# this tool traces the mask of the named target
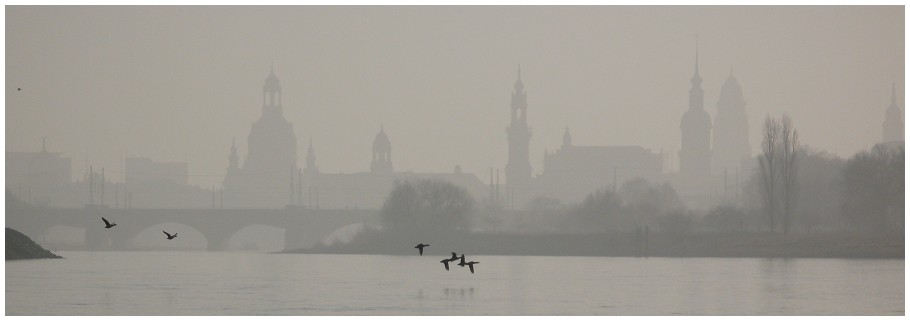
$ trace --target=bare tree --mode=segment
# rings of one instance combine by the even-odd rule
[[[778,166],[776,163],[780,156],[778,151],[779,145],[780,123],[769,115],[765,120],[762,133],[762,153],[759,157],[759,162],[762,188],[765,204],[765,209],[769,219],[769,230],[773,233],[775,225],[775,204],[774,199]]]
[[[798,133],[793,125],[792,120],[787,114],[783,114],[780,122],[779,151],[780,157],[779,161],[781,181],[783,219],[782,224],[784,234],[788,233],[792,220],[791,216],[793,205],[797,197],[798,188],[797,177],[799,148]]]

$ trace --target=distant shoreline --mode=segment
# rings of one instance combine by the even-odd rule
[[[636,250],[635,233],[585,234],[518,234],[462,233],[443,238],[435,243],[451,245],[431,252],[452,251],[484,255],[611,257],[762,258],[840,258],[871,259],[904,259],[904,237],[901,232],[884,235],[868,235],[829,233],[786,235],[765,233],[734,234],[730,233],[702,233],[683,236],[674,236],[663,234],[653,234],[648,238],[646,252],[644,242],[640,246],[640,252]],[[289,254],[363,254],[412,255],[416,253],[412,243],[396,240],[386,235],[376,234],[349,243],[275,252]]]

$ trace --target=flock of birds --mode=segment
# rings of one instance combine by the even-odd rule
[[[476,261],[472,261],[466,262],[464,253],[459,257],[455,252],[451,252],[451,258],[447,258],[440,261],[448,272],[450,269],[449,262],[460,261],[456,264],[462,267],[468,266],[472,275],[474,272],[474,264],[481,263]],[[116,223],[112,223],[103,217],[101,218],[105,225],[104,227],[108,229],[118,225]],[[416,247],[419,251],[419,255],[422,256],[423,254],[424,248],[430,246],[430,244],[425,244],[419,243]],[[161,231],[166,235],[167,240],[171,240],[177,237],[177,233],[171,234],[165,231]]]
[[[474,272],[474,264],[477,264],[481,262],[474,261],[466,262],[464,253],[459,257],[455,252],[451,252],[451,258],[446,258],[440,261],[448,272],[450,269],[449,262],[460,261],[457,265],[462,266],[460,267],[468,266],[472,275]],[[425,244],[419,243],[416,247],[419,251],[420,256],[423,256],[423,248],[430,246],[430,244]]]
[[[103,217],[101,218],[105,225],[105,229],[106,227],[108,229],[118,225],[116,223],[112,223]],[[177,233],[171,234],[165,231],[161,231],[166,235],[167,240],[171,240],[177,237]]]

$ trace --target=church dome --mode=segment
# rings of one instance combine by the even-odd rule
[[[742,89],[736,78],[731,74],[724,83],[721,88],[720,95],[722,101],[728,99],[738,101],[742,101],[743,94]]]
[[[373,143],[373,147],[374,151],[385,150],[390,150],[391,146],[390,141],[384,130],[381,125],[380,132],[376,136]]]

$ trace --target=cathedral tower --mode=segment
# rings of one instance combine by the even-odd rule
[[[710,135],[712,125],[710,116],[703,108],[703,90],[701,86],[702,80],[699,74],[698,65],[698,45],[696,40],[695,73],[691,79],[691,88],[689,92],[689,108],[683,115],[681,121],[681,149],[679,153],[680,173],[688,175],[710,175],[711,164]]]
[[[511,122],[506,131],[509,147],[508,162],[505,168],[507,184],[511,187],[517,187],[526,186],[530,183],[531,177],[531,167],[529,159],[529,144],[531,136],[531,131],[527,123],[527,98],[521,78],[521,70],[519,66],[518,73],[518,78],[514,86],[514,90],[511,97]]]
[[[894,82],[892,88],[891,102],[886,111],[885,118],[883,125],[883,142],[902,141],[904,140],[904,129],[902,112],[896,103],[896,92]]]
[[[717,104],[717,111],[713,129],[712,160],[712,168],[716,171],[721,172],[726,169],[732,173],[738,168],[743,160],[751,157],[752,150],[749,141],[749,130],[742,89],[734,75],[731,67],[730,75],[722,86]]]
[[[391,146],[390,141],[381,124],[380,132],[376,136],[373,143],[373,154],[371,166],[371,172],[376,173],[392,173],[393,169],[391,159]]]

